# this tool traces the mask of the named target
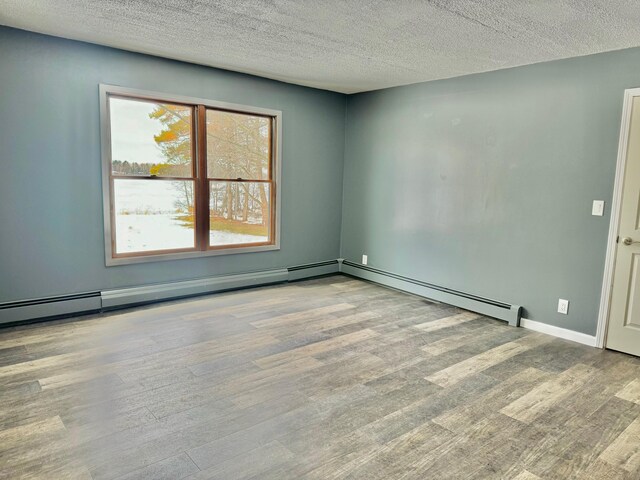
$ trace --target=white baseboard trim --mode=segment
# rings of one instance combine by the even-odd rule
[[[597,345],[595,336],[589,335],[571,330],[547,324],[524,318],[520,318],[520,326],[527,329],[561,338],[593,347]]]
[[[284,282],[288,280],[288,269],[278,269],[266,271],[210,277],[200,279],[117,289],[101,291],[102,309],[108,309],[169,299],[242,288]]]

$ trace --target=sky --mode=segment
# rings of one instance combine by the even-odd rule
[[[149,118],[149,114],[156,108],[156,103],[145,102],[111,97],[110,102],[112,158],[117,160],[141,163],[150,163],[155,164],[165,162],[159,147],[154,140],[154,135],[158,135],[163,128],[162,123],[158,120]]]

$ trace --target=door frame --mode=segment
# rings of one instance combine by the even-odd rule
[[[624,90],[624,97],[615,177],[612,202],[604,271],[598,317],[596,337],[596,347],[605,348],[613,280],[613,275],[617,246],[617,240],[621,210],[623,181],[625,170],[633,99],[640,96],[640,88],[632,88]]]

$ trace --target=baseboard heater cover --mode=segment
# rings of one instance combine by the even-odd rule
[[[288,280],[293,281],[337,273],[339,272],[339,265],[338,260],[330,260],[328,261],[306,264],[290,267],[288,269]]]
[[[522,311],[522,307],[462,292],[421,281],[364,265],[359,264],[343,259],[340,263],[340,271],[345,274],[371,281],[437,301],[455,306],[491,317],[506,321],[513,326],[519,326]]]
[[[98,311],[101,309],[101,302],[100,291],[75,294],[54,296],[35,299],[0,303],[0,324],[10,324],[18,322],[26,322],[34,319],[65,316],[80,313],[84,313]]]
[[[199,279],[129,287],[76,294],[54,296],[43,298],[0,303],[0,324],[13,324],[54,317],[72,316],[90,312],[95,312],[178,298],[292,281],[338,273],[339,267],[337,259],[270,270],[224,275]]]
[[[249,287],[279,283],[288,281],[288,273],[287,269],[272,270],[239,274],[226,275],[193,280],[157,284],[101,291],[102,309],[111,309],[131,305],[154,302],[173,298],[177,298]]]

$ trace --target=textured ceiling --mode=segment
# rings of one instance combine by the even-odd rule
[[[0,23],[18,28],[262,76],[297,84],[350,93],[468,74],[640,45],[640,0],[271,0],[0,0]]]

